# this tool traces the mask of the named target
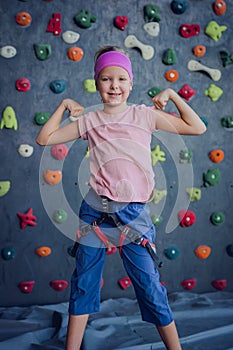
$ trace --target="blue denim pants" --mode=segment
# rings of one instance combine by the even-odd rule
[[[170,308],[168,302],[166,289],[160,282],[159,274],[152,258],[148,252],[143,246],[130,242],[125,241],[122,247],[122,256],[123,264],[128,275],[132,282],[143,320],[154,324],[157,326],[165,326],[169,324],[173,321],[173,316]],[[73,315],[78,315],[94,313],[99,311],[100,305],[100,289],[106,253],[106,248],[92,229],[88,234],[81,239],[76,256],[76,266],[71,279],[71,291],[69,307],[69,313]],[[131,229],[141,233],[146,238],[151,242],[154,242],[156,233],[151,219],[148,205],[144,203],[122,203],[110,201],[109,214],[114,213],[123,225],[129,225]],[[103,215],[102,204],[98,195],[92,190],[90,190],[80,206],[80,219],[81,227],[91,223],[95,220],[100,219]],[[101,225],[101,229],[113,244],[118,245],[120,234],[120,230],[115,225],[110,215]]]

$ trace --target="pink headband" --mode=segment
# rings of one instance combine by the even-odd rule
[[[94,71],[95,71],[94,78],[96,82],[102,69],[109,66],[116,66],[120,67],[124,69],[128,72],[131,82],[133,79],[132,67],[130,59],[124,54],[118,51],[109,51],[99,56],[96,61]]]

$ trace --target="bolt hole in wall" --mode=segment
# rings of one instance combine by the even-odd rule
[[[74,232],[67,236],[66,229],[72,215],[76,219],[83,192],[88,189],[88,179],[79,174],[80,165],[86,165],[88,158],[87,143],[78,141],[71,145],[61,145],[44,150],[35,143],[36,134],[63,98],[72,97],[87,108],[101,103],[93,81],[93,58],[95,51],[103,45],[115,44],[127,49],[131,57],[134,73],[134,85],[129,102],[152,105],[152,97],[164,88],[170,86],[195,109],[209,128],[203,136],[184,136],[180,138],[158,132],[153,138],[151,148],[152,163],[156,176],[155,198],[151,205],[152,218],[157,230],[157,247],[165,266],[161,270],[161,279],[169,291],[193,290],[197,292],[233,289],[232,272],[232,223],[231,218],[232,196],[231,153],[233,122],[231,98],[232,53],[232,2],[227,0],[222,8],[217,1],[187,1],[183,0],[147,2],[143,0],[111,3],[97,1],[90,2],[68,0],[64,2],[39,0],[35,2],[18,0],[14,2],[1,4],[1,15],[0,62],[2,73],[0,85],[1,91],[1,157],[0,180],[1,232],[1,274],[4,278],[1,283],[2,304],[7,305],[15,304],[20,305],[66,301],[69,297],[69,280],[75,261],[69,253],[76,230],[76,223],[72,228]],[[118,254],[114,252],[107,255],[108,262],[103,278],[102,298],[134,295]],[[62,187],[66,196],[61,200],[53,199],[46,208],[45,200],[54,193],[58,193]],[[168,103],[167,112],[178,114],[172,104]],[[67,201],[72,210],[68,212],[65,207]]]

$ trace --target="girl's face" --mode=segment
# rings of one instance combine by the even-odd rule
[[[97,89],[101,96],[103,103],[114,106],[118,106],[126,102],[132,88],[132,84],[129,76],[126,70],[120,67],[116,66],[108,66],[101,71],[98,78],[97,85]]]

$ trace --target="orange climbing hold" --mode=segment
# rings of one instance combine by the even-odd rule
[[[203,45],[198,45],[194,47],[193,50],[193,54],[197,57],[201,57],[205,55],[206,51],[206,47]]]
[[[220,16],[224,14],[226,11],[226,3],[222,0],[216,0],[213,5],[214,10],[215,14]]]
[[[82,49],[78,47],[72,47],[68,49],[67,53],[70,60],[75,61],[80,61],[82,59],[83,55],[84,54]]]
[[[223,151],[220,149],[214,149],[216,150],[212,150],[208,155],[211,161],[215,163],[219,163],[223,161],[224,157],[224,151]]]
[[[45,257],[51,254],[51,248],[50,248],[46,246],[43,246],[36,248],[35,251],[37,255],[41,257]]]
[[[50,185],[55,185],[61,182],[62,178],[62,172],[59,170],[45,170],[44,173],[44,180]]]
[[[201,245],[199,246],[195,249],[195,253],[197,257],[201,259],[205,259],[208,258],[211,252],[211,248],[209,246],[205,245]]]
[[[164,76],[166,80],[170,82],[174,82],[178,80],[179,76],[179,75],[178,71],[174,70],[169,70],[165,72]]]
[[[32,18],[30,14],[26,12],[21,12],[17,14],[15,18],[17,24],[21,25],[19,26],[23,26],[25,27],[30,25],[32,20]]]

